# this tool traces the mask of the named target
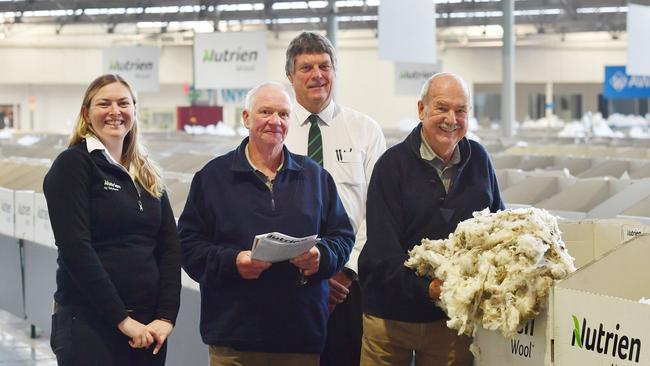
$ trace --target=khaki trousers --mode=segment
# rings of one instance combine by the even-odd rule
[[[228,347],[213,346],[209,346],[209,365],[212,366],[319,366],[319,354],[305,354],[283,353],[249,352],[241,352]]]
[[[458,336],[456,331],[447,328],[445,320],[428,323],[410,323],[384,319],[363,314],[363,326],[364,332],[362,340],[361,361],[361,366],[410,366],[414,356],[416,366],[472,366],[473,358],[469,350],[472,338],[465,336]]]

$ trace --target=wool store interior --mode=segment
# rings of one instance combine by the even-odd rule
[[[135,91],[137,124],[150,158],[159,164],[176,221],[186,206],[194,175],[211,160],[236,148],[249,133],[242,121],[248,91],[265,80],[282,84],[294,102],[297,97],[285,67],[288,43],[304,30],[326,36],[336,49],[334,101],[368,115],[379,124],[388,148],[399,145],[420,122],[418,107],[423,83],[438,72],[454,73],[465,80],[469,93],[467,138],[478,141],[489,153],[506,210],[540,208],[556,218],[564,247],[575,260],[576,271],[553,283],[534,315],[520,321],[520,331],[507,336],[478,324],[474,339],[481,351],[474,365],[503,365],[650,364],[650,354],[639,344],[650,341],[647,328],[650,317],[650,273],[643,261],[650,249],[650,145],[650,54],[646,41],[650,26],[650,3],[646,0],[352,0],[306,1],[284,0],[80,0],[0,0],[0,283],[0,365],[56,365],[56,358],[49,345],[58,253],[42,183],[57,156],[68,147],[70,135],[78,120],[84,92],[91,81],[103,73],[123,75]],[[168,340],[167,365],[207,365],[208,349],[199,335],[201,286],[183,271],[180,308],[173,332]],[[574,345],[585,329],[597,329],[627,335],[631,343],[611,351],[595,351],[587,333],[586,348]]]

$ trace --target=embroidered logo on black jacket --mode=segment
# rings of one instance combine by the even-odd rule
[[[104,182],[103,188],[106,190],[117,191],[121,190],[121,186],[115,183],[109,182],[109,181],[105,179]]]

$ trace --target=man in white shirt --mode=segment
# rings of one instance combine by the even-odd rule
[[[386,149],[385,139],[377,122],[366,115],[335,103],[333,99],[336,65],[336,57],[333,45],[324,37],[316,33],[303,32],[291,41],[286,52],[286,74],[293,87],[296,101],[290,129],[285,143],[292,152],[309,156],[323,166],[333,177],[339,194],[356,234],[356,241],[349,260],[342,271],[329,280],[330,290],[329,306],[331,311],[326,346],[321,356],[321,366],[358,366],[362,333],[360,287],[357,278],[357,261],[366,239],[366,201],[367,189],[375,162]]]

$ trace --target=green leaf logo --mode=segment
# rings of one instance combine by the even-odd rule
[[[581,348],[583,347],[581,337],[579,325],[579,322],[576,316],[574,315],[572,315],[573,320],[574,324],[574,336],[579,347]]]

